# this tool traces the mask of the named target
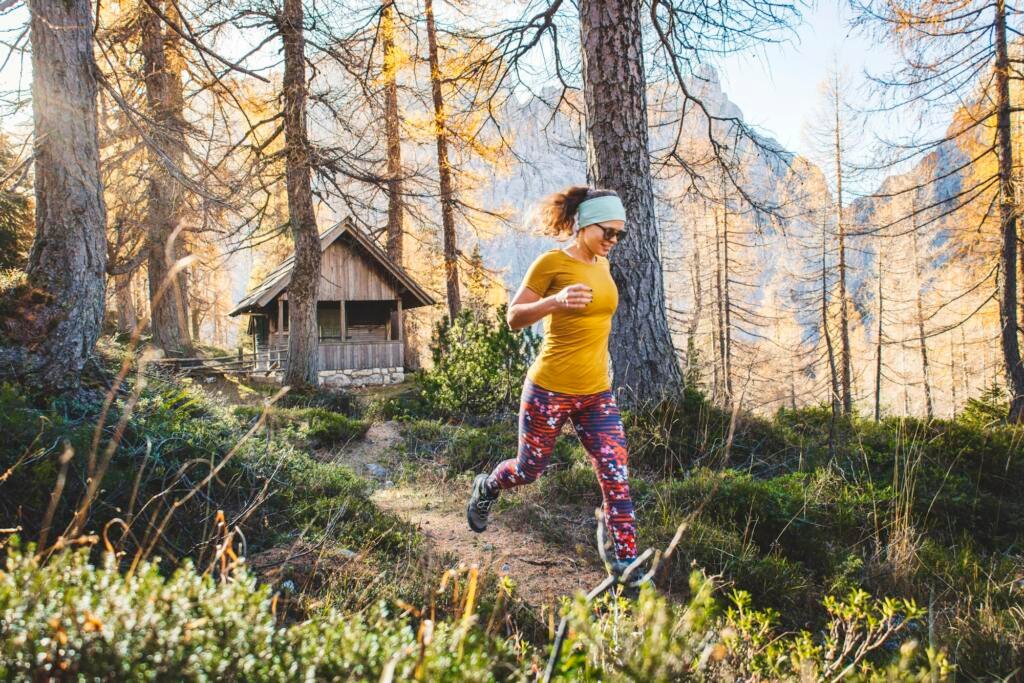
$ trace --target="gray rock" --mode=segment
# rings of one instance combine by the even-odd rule
[[[386,468],[376,463],[366,463],[365,467],[368,472],[373,476],[377,477],[382,478],[386,477],[388,473]]]

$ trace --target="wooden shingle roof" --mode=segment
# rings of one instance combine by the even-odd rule
[[[348,235],[360,247],[359,251],[366,257],[376,262],[397,281],[403,291],[402,301],[404,307],[411,308],[436,304],[435,300],[425,291],[397,264],[387,257],[386,253],[365,233],[354,224],[351,217],[347,217],[320,235],[321,252],[325,250],[343,235]],[[230,317],[257,310],[265,306],[287,289],[291,276],[294,260],[293,253],[266,276],[262,282],[253,289],[229,313]]]

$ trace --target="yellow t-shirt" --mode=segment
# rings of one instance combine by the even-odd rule
[[[582,395],[601,392],[610,388],[608,343],[613,315],[618,303],[618,291],[610,273],[610,267],[607,259],[599,257],[596,263],[585,263],[556,248],[543,254],[535,260],[526,273],[524,285],[543,298],[552,295],[572,284],[584,284],[592,288],[593,300],[582,309],[560,310],[546,317],[544,324],[544,337],[540,353],[527,374],[528,378],[540,387],[561,393]]]

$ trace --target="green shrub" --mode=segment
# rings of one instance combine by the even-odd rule
[[[86,551],[59,553],[44,565],[14,544],[8,546],[5,571],[0,572],[0,679],[44,680],[53,679],[224,681],[345,680],[378,680],[389,665],[394,666],[394,680],[411,680],[418,669],[422,679],[441,681],[488,681],[498,679],[525,679],[523,648],[517,641],[488,637],[471,618],[434,623],[427,638],[409,617],[394,616],[383,604],[362,614],[330,610],[288,628],[277,625],[269,586],[261,586],[242,568],[228,582],[198,574],[188,562],[166,577],[155,563],[144,563],[130,576],[119,571],[112,554],[98,568],[88,564]]]
[[[1009,413],[1009,402],[1005,388],[997,383],[993,383],[977,398],[969,398],[964,408],[956,417],[956,421],[975,428],[986,428],[1005,424]]]
[[[953,670],[942,652],[923,651],[912,635],[923,612],[911,602],[887,600],[877,601],[861,591],[849,594],[845,599],[827,598],[824,603],[830,619],[820,635],[809,632],[779,633],[775,612],[751,610],[748,595],[736,591],[724,616],[714,600],[712,583],[696,571],[689,576],[690,599],[678,605],[645,589],[634,609],[627,610],[605,598],[594,605],[586,605],[578,595],[572,606],[572,635],[559,671],[569,680],[588,681],[747,680],[879,680],[899,681],[948,680]]]
[[[131,575],[120,570],[112,553],[98,566],[89,564],[87,550],[56,553],[45,565],[15,541],[7,545],[4,571],[0,572],[0,679],[198,680],[280,681],[298,678],[318,680],[381,680],[389,668],[397,680],[464,681],[529,680],[547,653],[537,653],[519,639],[498,635],[493,619],[476,609],[475,578],[466,583],[456,612],[429,622],[393,613],[383,604],[354,614],[327,608],[296,624],[281,626],[275,615],[275,601],[268,587],[258,585],[243,565],[219,579],[196,572],[188,562],[166,576],[155,563],[142,563]],[[634,606],[604,598],[588,606],[578,594],[569,611],[570,628],[558,671],[564,681],[680,680],[685,678],[782,680],[807,672],[833,675],[846,669],[865,679],[944,680],[950,671],[942,654],[920,652],[908,637],[922,614],[911,602],[875,601],[862,592],[824,601],[831,620],[823,635],[779,633],[772,613],[752,610],[744,593],[734,593],[733,604],[723,615],[715,600],[713,583],[695,571],[689,578],[690,599],[678,604],[645,590]],[[833,648],[838,634],[851,649]]]
[[[490,415],[497,412],[513,412],[517,410],[524,376],[539,347],[539,338],[531,330],[511,331],[505,322],[505,308],[501,307],[491,316],[466,309],[452,321],[445,319],[435,328],[432,346],[433,368],[416,376],[423,396],[436,415],[446,418]]]

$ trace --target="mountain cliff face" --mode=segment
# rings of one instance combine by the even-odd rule
[[[504,112],[504,121],[512,133],[514,153],[522,160],[507,177],[492,176],[489,185],[478,190],[481,203],[493,207],[507,207],[514,211],[513,227],[506,236],[480,242],[486,265],[504,272],[505,284],[515,290],[530,262],[541,252],[557,245],[555,241],[539,236],[529,223],[528,208],[544,195],[572,184],[586,184],[585,136],[578,113],[565,106],[557,112],[547,103],[557,100],[557,90],[550,89],[527,101],[510,101]],[[668,261],[687,258],[690,227],[707,219],[707,203],[700,195],[718,200],[723,183],[717,182],[716,165],[711,163],[707,142],[707,121],[693,103],[688,104],[682,127],[671,121],[683,106],[683,99],[676,89],[652,87],[649,93],[653,167],[664,258]],[[765,149],[780,149],[778,154],[767,153],[749,140],[731,134],[728,122],[716,122],[712,126],[718,139],[730,146],[741,184],[750,195],[767,207],[778,206],[793,155],[770,139],[759,140]],[[715,73],[709,70],[701,77],[693,79],[688,88],[712,115],[742,121],[742,112],[724,93]],[[758,223],[758,230],[774,232],[778,226],[742,206],[737,192],[729,200],[743,220]],[[694,182],[670,157],[675,146],[686,159],[693,161],[693,170],[703,178]]]

